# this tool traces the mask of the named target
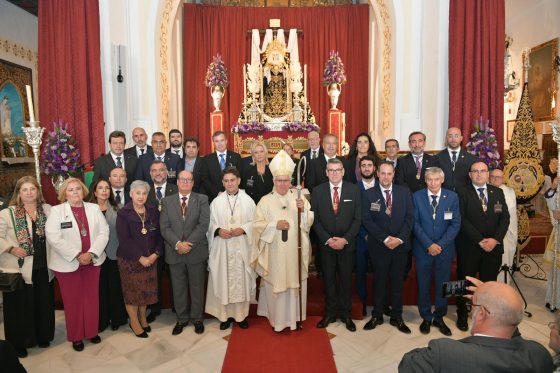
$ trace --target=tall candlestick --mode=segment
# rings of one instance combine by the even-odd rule
[[[243,64],[243,85],[244,89],[243,94],[244,92],[243,102],[245,105],[247,95],[246,90],[246,66],[247,65]]]
[[[307,101],[307,66],[305,63],[304,68],[304,97],[306,103]]]
[[[35,122],[34,109],[33,105],[31,89],[30,85],[26,85],[27,100],[29,113],[30,122]]]

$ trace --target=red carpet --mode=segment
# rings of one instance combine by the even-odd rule
[[[244,331],[235,325],[232,331],[223,365],[222,372],[288,372],[292,373],[299,372],[319,372],[323,373],[336,372],[336,368],[331,347],[326,329],[319,329],[314,327],[321,317],[310,317],[304,322],[302,331],[290,331],[286,329],[280,333],[274,333],[267,319],[263,317],[249,319],[250,327]]]

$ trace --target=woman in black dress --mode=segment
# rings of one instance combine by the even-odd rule
[[[267,152],[266,146],[261,142],[254,142],[251,147],[251,151],[253,162],[244,168],[242,175],[241,189],[243,189],[254,201],[256,205],[263,196],[271,192],[273,187],[273,178],[268,165]]]
[[[344,180],[353,183],[361,180],[361,173],[359,165],[359,161],[363,156],[368,155],[372,156],[375,160],[375,166],[379,165],[380,159],[373,141],[368,133],[362,132],[357,135],[350,149],[350,151],[347,157],[344,161],[344,165],[345,171]]]

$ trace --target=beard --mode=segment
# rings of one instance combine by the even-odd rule
[[[373,178],[374,176],[374,174],[372,173],[368,175],[367,175],[362,172],[360,172],[360,174],[363,180],[364,179],[369,180]]]

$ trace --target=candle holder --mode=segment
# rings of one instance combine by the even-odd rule
[[[45,128],[39,126],[40,121],[27,121],[30,127],[23,127],[23,130],[26,136],[27,143],[32,149],[34,157],[35,168],[36,178],[40,186],[41,184],[40,170],[39,157],[39,153],[40,147],[42,143],[42,136]]]

